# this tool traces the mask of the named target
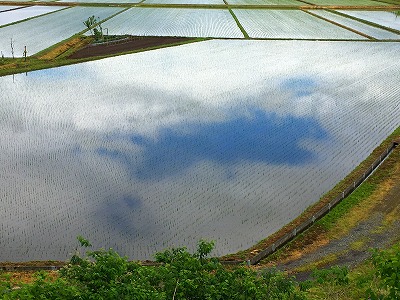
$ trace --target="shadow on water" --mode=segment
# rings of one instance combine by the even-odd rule
[[[98,216],[105,218],[106,222],[110,224],[120,232],[123,232],[129,234],[134,234],[137,230],[133,221],[128,217],[130,212],[138,210],[142,207],[142,201],[138,198],[134,197],[130,195],[125,196],[120,198],[113,198],[105,201],[103,205],[97,213]]]
[[[294,96],[299,97],[303,97],[311,95],[315,90],[317,86],[316,82],[312,79],[307,77],[297,77],[293,78],[290,78],[284,81],[281,85],[282,89],[286,91],[290,91]]]
[[[308,139],[322,140],[327,138],[328,134],[315,119],[309,117],[279,116],[273,113],[268,113],[258,110],[254,110],[248,115],[238,117],[222,122],[194,124],[190,123],[161,129],[158,133],[157,139],[151,139],[141,135],[133,135],[129,137],[130,142],[140,147],[143,159],[139,164],[130,153],[117,150],[109,150],[105,148],[98,148],[97,153],[117,160],[127,166],[134,177],[143,180],[158,180],[181,173],[193,165],[201,161],[211,161],[228,168],[233,164],[244,161],[260,162],[276,165],[299,165],[308,163],[316,158],[316,154],[309,150],[303,148],[299,145],[301,140]]]

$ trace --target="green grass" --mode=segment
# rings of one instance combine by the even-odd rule
[[[335,10],[327,9],[327,11],[328,11],[335,14],[351,19],[368,25],[374,27],[389,31],[398,34],[400,34],[400,30],[398,30],[388,27],[375,23],[359,18],[340,12],[339,12]],[[396,11],[392,13],[398,14],[397,13],[400,15],[400,11]]]
[[[3,76],[34,71],[39,70],[75,64],[90,61],[121,55],[136,53],[147,51],[155,50],[164,48],[177,46],[186,44],[208,40],[207,38],[194,38],[188,41],[162,45],[118,53],[119,54],[113,54],[93,57],[78,59],[68,59],[67,56],[71,54],[73,50],[68,50],[55,59],[49,60],[38,59],[36,56],[43,55],[47,52],[51,51],[58,45],[63,44],[60,43],[49,48],[39,53],[33,57],[27,57],[26,62],[24,58],[3,58],[5,59],[0,58],[0,77]]]
[[[60,8],[59,10],[53,11],[47,13],[41,14],[27,18],[17,21],[10,23],[5,24],[0,26],[0,29],[5,27],[8,26],[13,25],[24,22],[30,20],[34,19],[48,15],[53,14],[57,12],[59,12],[63,10],[69,9],[69,7],[65,7],[67,8]],[[18,2],[14,2],[14,5],[20,4]]]
[[[306,299],[311,300],[333,299],[342,300],[348,300],[371,299],[369,296],[370,292],[382,295],[387,295],[387,291],[382,288],[382,280],[377,275],[378,269],[372,262],[370,258],[369,260],[365,261],[358,266],[350,270],[347,276],[348,282],[339,284],[326,280],[322,282],[318,282],[314,281],[311,288],[308,289],[306,293]],[[381,299],[391,299],[389,298],[378,298]]]
[[[350,195],[335,207],[326,215],[318,221],[309,229],[303,233],[298,235],[297,238],[274,253],[261,261],[261,265],[267,263],[285,258],[287,254],[290,250],[301,249],[307,244],[316,238],[320,233],[324,233],[328,235],[336,235],[340,232],[344,232],[350,228],[346,222],[356,222],[358,218],[362,217],[364,212],[368,213],[368,209],[373,209],[373,203],[365,203],[368,205],[360,205],[377,191],[383,181],[391,176],[394,172],[392,164],[387,163],[381,166],[360,186]],[[331,190],[322,197],[319,202],[309,208],[300,216],[280,230],[281,232],[292,231],[301,221],[311,217],[319,208],[326,204],[332,199],[341,193],[364,173],[386,148],[392,144],[392,140],[400,136],[400,126],[386,139],[357,167]],[[250,252],[255,249],[264,249],[270,245],[282,235],[279,231],[277,233],[261,241],[250,249],[227,256],[227,258],[233,259],[234,258],[238,259],[251,256]],[[398,160],[399,153],[396,151],[396,157],[390,156],[387,160]],[[349,214],[356,206],[358,211]],[[348,215],[346,221],[342,222],[345,215]]]
[[[232,10],[232,9],[229,8],[229,11],[231,15],[234,19],[237,25],[246,39],[249,39],[250,38],[248,34],[243,27],[236,16]]]
[[[307,2],[317,5],[347,6],[387,6],[390,5],[382,2],[381,2],[369,0],[307,0]]]
[[[317,223],[324,229],[329,230],[336,226],[336,223],[340,221],[344,216],[347,213],[353,208],[372,195],[375,190],[377,189],[378,185],[370,182],[365,182],[349,196],[337,205],[333,210],[320,220]]]

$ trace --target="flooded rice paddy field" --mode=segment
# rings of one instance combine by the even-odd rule
[[[399,19],[392,11],[295,9],[283,10],[281,5],[304,6],[305,2],[294,0],[145,0],[146,7],[46,6],[0,5],[0,49],[3,56],[11,57],[10,40],[16,57],[22,57],[25,45],[30,56],[79,33],[87,34],[83,21],[94,14],[109,34],[127,34],[143,36],[173,36],[221,38],[182,46],[122,56],[70,66],[9,76],[0,77],[0,138],[0,260],[66,260],[76,247],[76,236],[83,235],[96,247],[113,248],[132,259],[149,259],[155,252],[171,246],[195,246],[200,238],[216,240],[216,256],[244,249],[276,231],[299,215],[352,170],[399,125],[400,39]],[[336,5],[389,6],[383,2],[371,0],[308,0],[313,5]],[[275,9],[228,7],[198,8],[192,4],[224,5],[280,5]],[[135,3],[140,2],[124,0],[119,3]],[[111,0],[97,0],[106,3],[116,2]]]
[[[101,22],[104,33],[112,35],[191,37],[231,39],[259,39],[334,40],[351,40],[355,41],[382,40],[400,41],[399,18],[391,11],[338,10],[338,11],[315,9],[268,9],[260,7],[256,9],[236,8],[230,10],[226,7],[217,6],[212,9],[189,6],[195,4],[217,5],[213,0],[195,3],[190,1],[170,0],[164,4],[175,5],[180,4],[180,7],[160,7],[157,0],[146,0],[148,6],[140,7],[140,3],[134,7],[112,7],[88,6],[66,7],[34,6],[13,10],[5,10],[10,7],[6,5],[4,11],[0,11],[0,51],[6,57],[12,57],[11,39],[15,57],[23,57],[25,46],[29,55],[33,55],[74,36],[79,33],[88,35],[92,34],[83,23],[88,17],[93,16]],[[245,0],[246,4],[257,5],[267,5],[260,2],[267,0]],[[388,4],[367,0],[359,0],[366,5],[370,2],[375,2],[384,7]],[[241,0],[231,4],[243,4]],[[297,2],[301,4],[305,4],[295,0],[285,0]],[[291,5],[285,2],[281,5]]]
[[[170,48],[122,56],[70,66],[0,78],[0,198],[4,208],[0,212],[0,260],[66,259],[75,248],[77,235],[83,235],[97,247],[113,248],[132,259],[148,259],[155,252],[171,246],[194,246],[199,238],[216,240],[216,255],[227,254],[250,246],[284,226],[317,200],[355,167],[400,124],[399,116],[400,44],[392,42],[342,42],[213,40]]]
[[[0,6],[1,17],[0,20],[0,26],[12,23],[42,15],[43,15],[62,9],[62,7],[35,6],[28,7],[24,7]]]

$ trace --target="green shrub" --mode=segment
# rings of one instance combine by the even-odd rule
[[[330,283],[336,285],[346,285],[350,282],[348,277],[349,271],[348,267],[344,266],[333,266],[333,267],[326,269],[315,269],[312,273],[311,277],[312,276],[316,282],[320,284],[325,283]]]
[[[375,267],[377,269],[376,274],[380,281],[381,293],[375,293],[370,290],[368,296],[372,299],[400,299],[400,244],[396,244],[391,248],[387,250],[373,250],[372,260]]]
[[[46,278],[45,273],[38,273],[36,280],[31,284],[22,284],[16,287],[11,284],[9,279],[0,282],[0,299],[97,299],[133,299],[138,300],[143,299],[189,299],[216,300],[221,299],[304,299],[294,280],[275,270],[266,270],[260,273],[244,266],[237,267],[232,270],[225,268],[217,259],[208,257],[214,247],[214,243],[201,240],[195,253],[189,253],[185,247],[166,250],[155,255],[156,259],[160,264],[159,266],[143,266],[135,262],[129,262],[126,257],[122,257],[112,249],[106,250],[87,251],[83,257],[76,253],[67,265],[59,271],[59,279],[53,280]],[[90,243],[82,237],[77,237],[83,248],[90,247]]]

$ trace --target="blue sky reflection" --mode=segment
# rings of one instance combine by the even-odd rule
[[[118,231],[123,232],[129,234],[133,234],[137,231],[135,223],[132,219],[128,217],[129,213],[136,210],[140,209],[142,206],[142,201],[138,198],[131,195],[126,195],[121,198],[113,198],[106,201],[98,212],[99,216],[106,219],[107,223],[118,229]]]
[[[295,77],[284,80],[281,86],[283,90],[287,90],[291,92],[294,96],[298,97],[302,97],[311,95],[316,89],[317,88],[317,84],[312,78],[304,77]]]
[[[141,135],[130,135],[130,142],[142,149],[141,155],[143,159],[139,164],[135,157],[129,153],[118,150],[109,150],[105,148],[99,148],[96,153],[116,159],[128,167],[133,176],[142,180],[157,180],[180,173],[197,163],[204,160],[212,161],[226,167],[241,161],[249,161],[266,163],[276,165],[298,165],[308,163],[314,159],[316,154],[311,151],[300,146],[300,141],[307,139],[315,139],[319,140],[327,138],[327,133],[316,120],[310,117],[282,116],[254,109],[249,115],[236,117],[223,122],[192,124],[182,124],[173,127],[163,128],[159,131],[156,139],[151,139]]]

